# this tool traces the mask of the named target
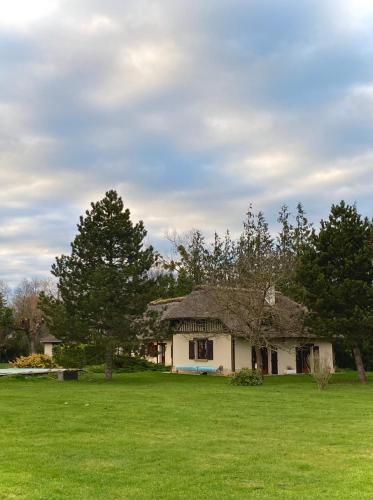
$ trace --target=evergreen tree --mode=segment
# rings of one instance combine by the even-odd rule
[[[277,246],[277,251],[283,254],[289,255],[293,254],[294,248],[294,241],[293,236],[294,232],[294,228],[290,221],[291,213],[290,213],[287,205],[283,205],[280,210],[278,216],[277,222],[282,226],[277,236],[277,241],[276,248]]]
[[[185,245],[180,244],[177,249],[181,257],[181,268],[184,269],[192,285],[199,285],[204,283],[206,279],[206,271],[208,259],[208,252],[205,243],[205,238],[201,231],[197,230],[194,230],[191,235],[190,241]]]
[[[312,232],[312,223],[309,222],[305,211],[301,202],[298,202],[297,207],[297,213],[295,219],[296,222],[294,228],[292,225],[292,232],[291,230],[292,240],[292,247],[293,251],[298,258],[309,244]]]
[[[296,208],[296,214],[294,223],[291,222],[292,217],[286,204],[281,207],[277,221],[280,223],[280,230],[277,236],[277,240],[276,249],[287,271],[283,273],[283,278],[278,284],[279,289],[286,295],[301,303],[304,303],[303,289],[296,280],[296,271],[299,263],[300,257],[310,243],[310,239],[312,232],[312,225],[308,220],[302,204],[299,201]]]
[[[172,273],[176,280],[175,296],[181,296],[189,294],[195,285],[200,285],[206,283],[209,266],[210,255],[205,243],[205,238],[200,230],[195,230],[185,235],[179,236],[175,234],[170,239],[174,251],[178,256],[178,258],[169,260],[163,259],[163,266],[165,270]]]
[[[141,221],[136,224],[132,223],[129,210],[124,208],[123,201],[114,190],[107,192],[103,199],[91,205],[91,209],[82,216],[78,225],[78,233],[71,245],[71,254],[56,258],[56,262],[52,267],[52,274],[57,277],[59,294],[67,315],[76,323],[80,325],[79,332],[86,332],[86,341],[94,341],[105,348],[105,378],[112,379],[112,358],[115,347],[132,343],[136,334],[136,321],[143,313],[150,297],[151,290],[149,272],[154,263],[155,257],[152,247],[144,248],[144,239],[147,234]],[[66,335],[70,332],[74,341],[74,332],[68,328]],[[60,310],[60,316],[62,322],[65,312]]]
[[[7,304],[4,293],[0,291],[0,360],[4,359],[4,355],[8,349],[10,342],[10,338],[14,330],[14,320],[12,310]]]
[[[296,275],[304,290],[304,301],[312,313],[311,318],[311,325],[317,333],[331,338],[335,337],[344,342],[345,346],[352,350],[359,375],[359,380],[364,383],[366,379],[361,353],[362,347],[373,337],[373,244],[372,237],[373,233],[372,224],[367,218],[363,219],[357,211],[356,206],[350,206],[343,201],[338,205],[332,206],[328,221],[321,221],[321,228],[318,234],[314,231],[311,237],[311,245],[301,254],[300,265]]]

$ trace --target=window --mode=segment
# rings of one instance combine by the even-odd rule
[[[157,344],[153,343],[149,343],[147,346],[147,355],[150,357],[156,357],[158,351]]]
[[[189,341],[189,359],[204,360],[213,360],[213,341],[203,338],[201,339],[196,339]]]
[[[207,341],[204,339],[200,339],[196,341],[197,343],[197,359],[207,359]]]

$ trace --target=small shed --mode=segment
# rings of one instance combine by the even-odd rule
[[[51,335],[47,335],[42,338],[41,338],[40,342],[43,344],[44,350],[44,354],[52,357],[53,355],[53,348],[54,346],[62,343],[63,342],[55,337],[56,336]]]

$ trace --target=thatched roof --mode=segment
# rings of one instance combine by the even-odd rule
[[[162,319],[167,319],[163,316],[165,315],[167,311],[171,310],[177,305],[185,300],[188,296],[184,296],[186,297],[180,297],[165,299],[160,299],[152,301],[148,306],[148,310],[152,311],[156,311],[162,315]]]
[[[235,308],[228,308],[229,297],[225,300],[225,294],[224,290],[219,290],[219,297],[216,293],[216,289],[204,286],[196,287],[188,296],[152,302],[150,307],[160,312],[163,320],[167,321],[180,320],[200,320],[205,319],[216,320],[220,320],[229,331],[239,334],[242,329],[242,325],[245,318],[245,314],[240,314],[239,307],[243,312],[245,301],[241,300],[240,306]],[[275,301],[274,305],[266,304],[266,325],[263,329],[269,337],[308,337],[311,335],[303,330],[303,323],[304,307],[278,292],[276,292]],[[241,299],[244,295],[244,291],[229,291],[226,296],[233,294]]]

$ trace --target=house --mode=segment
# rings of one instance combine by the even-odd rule
[[[234,314],[224,313],[215,306],[211,288],[202,286],[197,288],[188,295],[177,299],[158,300],[151,303],[150,307],[161,314],[161,320],[169,324],[169,337],[153,343],[153,351],[148,351],[148,359],[171,365],[174,372],[201,371],[199,372],[218,371],[223,374],[230,374],[243,368],[257,368],[256,349],[241,333],[238,319]],[[334,368],[332,344],[324,339],[318,338],[301,328],[291,328],[295,318],[299,318],[303,307],[281,293],[272,291],[267,301],[266,307],[270,316],[274,318],[281,318],[281,321],[271,321],[265,334],[267,341],[261,348],[264,374],[308,373],[312,370],[316,356]]]

